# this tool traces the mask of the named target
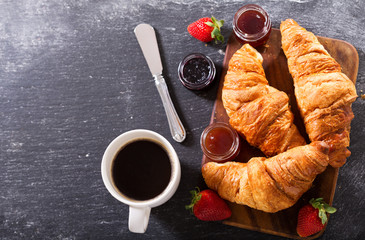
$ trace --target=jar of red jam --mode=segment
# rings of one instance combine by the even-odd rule
[[[202,133],[200,141],[201,147],[204,154],[209,160],[217,162],[224,162],[234,160],[238,155],[240,151],[241,141],[240,143],[240,138],[236,131],[228,124],[222,122],[218,122],[209,125]]]
[[[272,26],[270,18],[265,10],[259,6],[254,4],[249,4],[240,8],[236,13],[233,20],[233,31],[238,41],[244,44],[248,42],[251,46],[256,47],[262,45],[266,43],[270,35]]]
[[[213,81],[215,77],[216,73],[216,68],[213,61],[207,56],[203,54],[199,53],[192,53],[185,57],[180,63],[178,68],[178,72],[179,78],[182,84],[187,88],[191,90],[200,90],[209,86]]]

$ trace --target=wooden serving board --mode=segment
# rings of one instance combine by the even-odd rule
[[[297,216],[299,209],[304,205],[312,198],[323,197],[326,202],[332,204],[336,186],[339,169],[329,166],[322,174],[318,175],[310,190],[305,193],[294,206],[276,213],[266,213],[246,206],[228,202],[232,212],[232,216],[223,222],[225,224],[289,238],[300,239],[296,232]],[[302,119],[301,119],[294,94],[294,88],[293,81],[287,66],[287,60],[281,48],[281,35],[279,29],[272,29],[270,37],[266,45],[257,49],[262,55],[264,60],[263,65],[265,73],[270,85],[278,89],[287,93],[290,99],[291,109],[295,117],[295,123],[302,135],[306,137],[307,142],[309,142]],[[358,54],[355,48],[350,44],[344,41],[323,37],[317,37],[327,50],[340,64],[344,73],[355,83],[357,75],[359,62]],[[232,34],[228,41],[216,100],[214,106],[210,122],[228,122],[229,119],[223,106],[221,98],[223,83],[231,56],[242,46]],[[241,151],[236,161],[243,162],[247,162],[251,157],[258,156],[264,156],[261,151],[251,146],[243,140]],[[306,239],[313,239],[319,237],[324,232],[324,228],[321,232]],[[203,155],[202,164],[208,161]]]

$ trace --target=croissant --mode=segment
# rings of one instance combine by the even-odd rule
[[[245,137],[248,143],[259,148],[267,156],[272,156],[285,151],[288,149],[306,144],[305,140],[300,134],[297,128],[293,123],[293,115],[289,107],[289,99],[287,94],[272,87],[268,84],[262,64],[263,60],[261,54],[248,44],[244,44],[230,59],[222,90],[222,99],[223,105],[230,119],[229,121],[232,127]]]
[[[305,127],[311,141],[325,141],[330,147],[330,154],[329,152],[330,164],[334,167],[340,167],[346,162],[346,158],[351,154],[348,148],[350,140],[350,125],[351,121],[354,117],[351,107],[351,103],[355,101],[357,96],[355,86],[351,80],[341,71],[341,67],[329,54],[319,42],[316,36],[299,25],[293,19],[288,19],[281,23],[280,28],[282,36],[282,48],[287,58],[289,70],[294,80],[295,94],[300,112],[304,121]]]
[[[205,163],[202,168],[202,173],[205,181],[208,187],[216,191],[222,198],[239,204],[243,204],[256,209],[272,213],[285,209],[294,205],[301,195],[309,189],[315,177],[326,169],[329,160],[328,157],[329,146],[324,142],[313,142],[308,145],[296,147],[270,158],[258,157],[251,158],[247,163],[233,162],[227,162],[223,164],[212,162]]]

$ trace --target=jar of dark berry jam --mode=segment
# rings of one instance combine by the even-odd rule
[[[265,10],[259,6],[254,4],[249,4],[240,8],[236,13],[233,20],[233,31],[238,41],[244,44],[248,42],[251,46],[256,47],[262,45],[266,43],[270,35],[272,26],[270,18]]]
[[[187,88],[193,90],[199,90],[204,88],[210,85],[215,78],[216,70],[214,63],[209,57],[204,55],[200,53],[192,53],[185,57],[180,63],[178,68],[178,72],[179,78],[182,84]]]
[[[221,122],[216,122],[218,123],[213,123],[208,126],[202,133],[200,141],[202,151],[207,158],[212,161],[219,162],[223,162],[230,161],[236,158],[240,151],[241,144],[239,135],[237,133],[229,124]]]

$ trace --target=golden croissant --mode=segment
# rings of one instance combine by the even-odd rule
[[[306,144],[305,140],[300,134],[297,128],[293,123],[294,117],[289,107],[289,99],[287,94],[268,85],[264,70],[262,66],[263,59],[260,53],[248,44],[244,44],[230,59],[222,90],[222,99],[223,105],[229,117],[231,126],[244,136],[248,143],[258,148],[267,156],[272,156],[285,151],[288,149]]]
[[[293,148],[285,152],[270,158],[258,157],[251,158],[247,163],[233,162],[229,162],[222,164],[211,162],[206,163],[202,168],[202,173],[205,181],[208,187],[216,191],[222,198],[239,204],[243,204],[253,208],[267,212],[273,213],[290,207],[310,188],[315,177],[326,169],[329,160],[328,157],[329,146],[323,142],[312,142],[311,144]]]
[[[311,141],[325,141],[330,147],[330,154],[329,152],[330,164],[334,167],[339,167],[343,165],[350,154],[348,148],[350,140],[350,125],[351,121],[354,117],[351,107],[351,103],[355,101],[357,96],[355,86],[351,80],[341,71],[341,67],[329,54],[319,42],[316,36],[299,25],[293,19],[288,19],[281,23],[280,28],[282,36],[282,47],[288,62],[288,67],[294,81],[296,99],[308,134]]]

